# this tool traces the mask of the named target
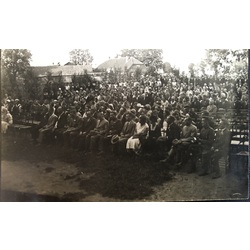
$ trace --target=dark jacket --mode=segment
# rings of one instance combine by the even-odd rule
[[[57,124],[57,128],[60,129],[65,128],[67,124],[67,114],[63,112],[60,116],[59,114],[59,118]]]
[[[124,126],[123,127],[120,135],[124,137],[129,138],[133,135],[135,130],[136,124],[132,119],[130,122],[125,122]]]
[[[97,120],[93,117],[87,118],[87,117],[83,119],[82,130],[82,132],[86,132],[87,134],[96,127],[97,123]]]
[[[166,134],[168,138],[168,141],[172,142],[175,139],[180,139],[181,129],[176,123],[173,123],[169,125],[168,126]]]

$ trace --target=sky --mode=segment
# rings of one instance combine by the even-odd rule
[[[197,63],[201,61],[205,54],[205,49],[199,49],[193,48],[185,49],[181,48],[173,49],[167,48],[163,50],[163,62],[169,62],[173,66],[179,67],[181,71],[186,71],[189,64],[192,63]],[[32,58],[31,65],[34,66],[46,66],[55,64],[59,63],[63,65],[69,62],[69,53],[73,48],[51,48],[49,49],[30,49],[32,54]],[[120,48],[111,48],[107,49],[99,48],[99,49],[95,48],[93,49],[89,49],[91,54],[94,58],[93,67],[97,67],[97,66],[110,58],[114,58],[121,50]]]

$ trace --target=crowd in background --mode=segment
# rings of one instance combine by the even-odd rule
[[[200,176],[208,173],[207,169],[211,148],[213,148],[213,156],[217,153],[213,165],[217,167],[220,149],[228,144],[228,133],[222,132],[230,130],[227,120],[222,117],[221,121],[216,121],[217,113],[221,112],[225,114],[231,109],[239,110],[248,108],[248,89],[247,80],[243,79],[235,81],[226,80],[216,81],[212,78],[194,79],[190,80],[173,77],[160,76],[155,78],[146,76],[139,81],[132,81],[111,83],[107,81],[97,82],[93,84],[82,85],[67,84],[56,89],[45,87],[42,100],[26,100],[12,99],[10,95],[6,94],[2,101],[2,131],[6,132],[8,124],[15,123],[28,116],[39,123],[31,127],[31,135],[35,142],[42,144],[56,142],[64,146],[86,153],[95,153],[101,156],[107,148],[118,155],[125,152],[140,155],[156,155],[160,158],[166,158],[161,162],[171,162],[174,155],[175,164],[181,166],[188,158],[194,161],[190,163],[191,171],[195,171],[192,167],[196,158],[192,158],[193,152],[199,148],[202,156],[202,169]],[[214,174],[215,179],[220,176],[218,167]],[[225,141],[222,145],[221,138]],[[3,121],[7,123],[3,126]]]

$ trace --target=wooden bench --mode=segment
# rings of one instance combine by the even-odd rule
[[[16,124],[11,124],[8,129],[9,131],[13,133],[14,136],[18,135],[16,134],[23,135],[27,136],[30,131],[30,130],[32,126],[28,125]]]

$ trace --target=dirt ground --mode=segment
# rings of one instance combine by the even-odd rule
[[[245,200],[248,196],[248,181],[247,174],[236,175],[236,173],[226,174],[223,164],[221,164],[222,177],[217,179],[211,179],[211,175],[199,177],[196,173],[188,174],[183,171],[174,171],[166,165],[150,159],[120,157],[114,156],[111,152],[99,157],[95,155],[84,155],[78,152],[56,145],[42,146],[35,146],[28,136],[17,136],[9,135],[2,138],[1,181],[1,201],[92,201],[96,202],[103,201],[107,202],[122,201],[193,201],[216,200]]]

